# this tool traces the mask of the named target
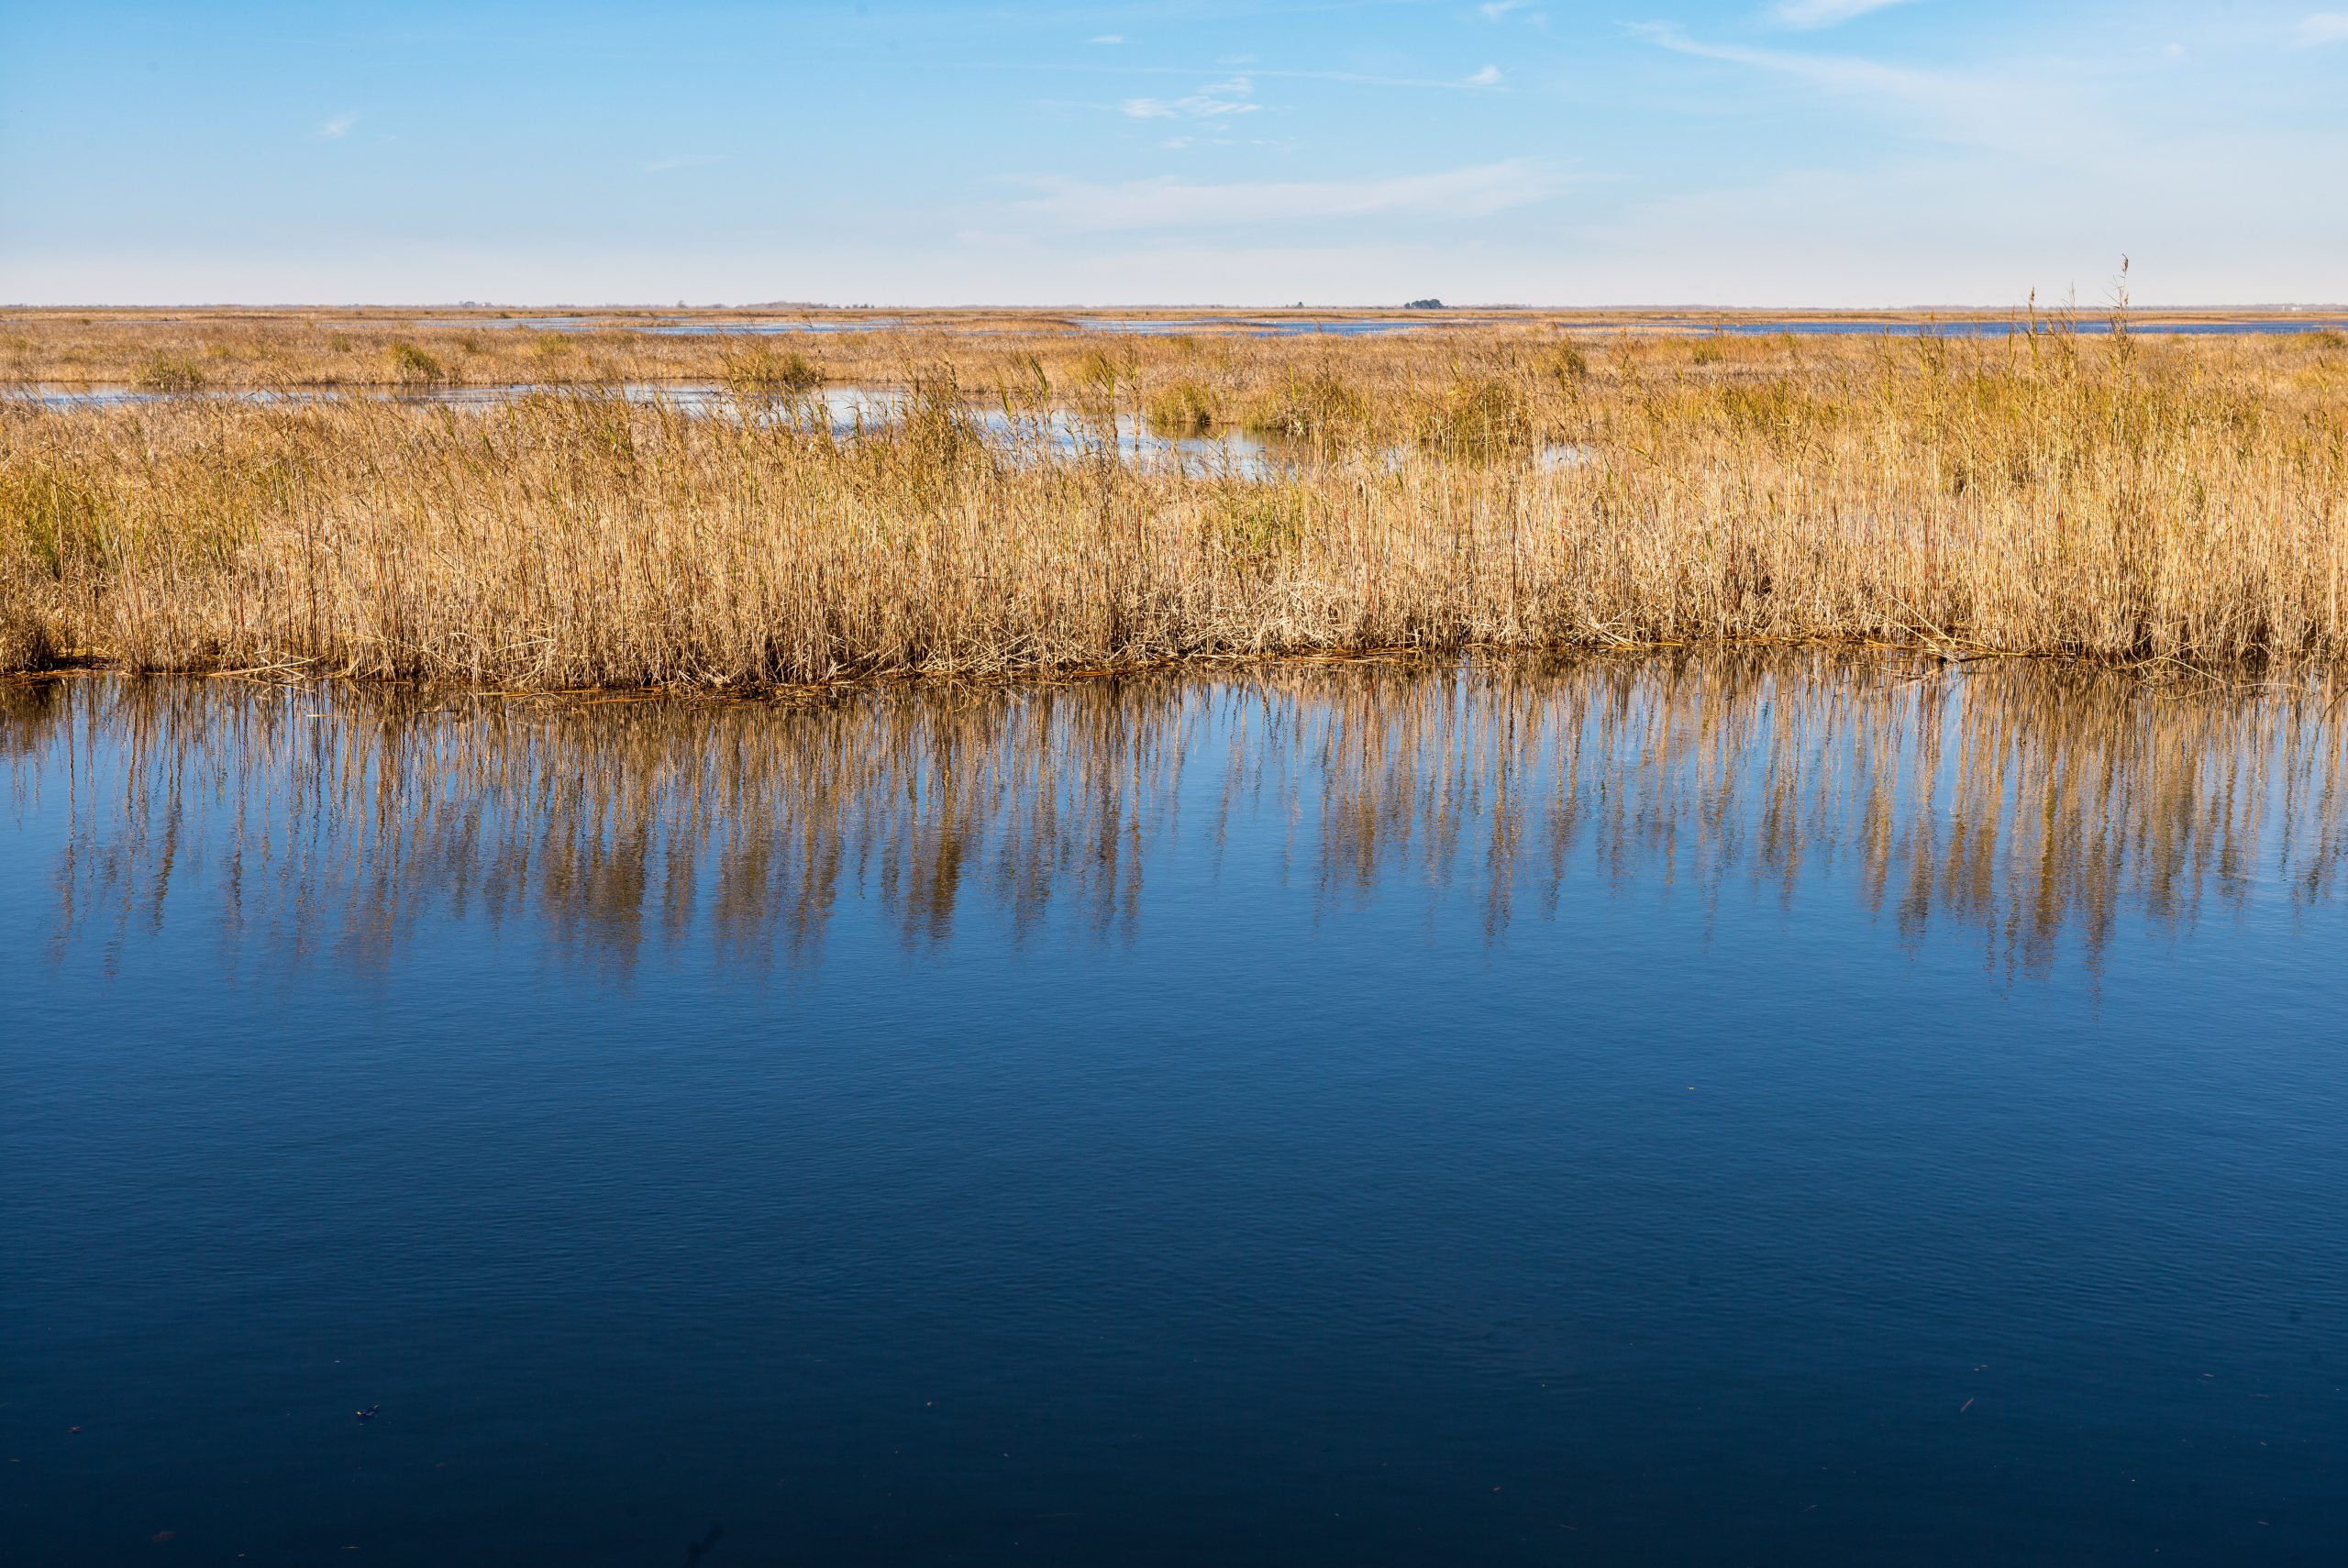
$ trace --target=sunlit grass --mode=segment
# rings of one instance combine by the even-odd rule
[[[474,347],[344,321],[216,362],[287,383],[355,381],[354,364],[408,383],[509,379],[569,388],[462,414],[356,396],[304,404],[180,395],[118,410],[0,408],[0,662],[16,668],[76,657],[141,668],[342,672],[520,688],[606,685],[737,687],[926,673],[993,674],[1327,649],[1651,644],[1716,640],[1857,642],[2202,667],[2341,658],[2348,634],[2348,351],[2323,337],[2090,340],[2058,328],[2004,342],[1656,337],[1600,344],[1523,330],[1335,342],[1145,339],[1107,349],[1078,334],[850,336],[804,347],[474,330]],[[1248,432],[1282,442],[1296,461],[1264,477],[1134,466],[982,430],[976,397],[1021,424],[1057,405],[1091,429],[1127,416],[1168,436]],[[826,381],[891,384],[906,411],[856,436],[774,409]],[[708,418],[597,388],[646,375],[637,357],[737,390],[738,409]],[[18,360],[85,352],[33,336]],[[200,363],[168,339],[138,364]]]

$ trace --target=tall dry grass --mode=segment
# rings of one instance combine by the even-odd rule
[[[1258,391],[1313,367],[1325,348],[1342,359],[1346,382],[1372,395],[1455,358],[1472,364],[1502,348],[1561,348],[1604,381],[1621,348],[1664,364],[1734,373],[1835,358],[1849,343],[1789,335],[1757,337],[1711,332],[1737,315],[1620,311],[1421,314],[1412,320],[1427,332],[1356,338],[1249,337],[1249,315],[1177,319],[1145,336],[1076,331],[1072,317],[1037,311],[685,312],[683,325],[712,330],[676,333],[679,313],[458,311],[420,312],[380,309],[0,310],[0,380],[79,387],[146,385],[160,391],[527,384],[594,385],[631,381],[715,383],[794,355],[823,378],[851,381],[900,379],[907,368],[951,358],[980,386],[1031,362],[1072,386],[1092,363],[1108,362],[1163,387],[1187,379],[1213,393],[1240,383]],[[2130,319],[2148,337],[2188,319],[2222,320],[2227,313],[2136,314]],[[1260,317],[1311,327],[1322,318],[1272,311]],[[2309,343],[2341,337],[2336,327],[2311,320]],[[1975,313],[1975,322],[2010,326],[2016,313]],[[1877,326],[1924,320],[1912,313],[1868,318]],[[1343,312],[1357,324],[1401,313]],[[1244,418],[1249,410],[1227,406],[1220,416]],[[1798,318],[1764,315],[1761,326]]]
[[[581,385],[465,412],[367,399],[270,405],[194,394],[117,409],[0,408],[0,658],[17,668],[77,657],[142,668],[276,668],[537,688],[601,685],[737,686],[919,673],[982,674],[1326,649],[1817,639],[2203,666],[2340,658],[2348,636],[2348,349],[2314,337],[2197,342],[2039,333],[2009,342],[1576,341],[1516,330],[1337,342],[901,337],[888,345],[913,405],[903,420],[853,438],[773,411],[847,369],[839,346],[734,358],[741,402],[714,418]],[[1290,442],[1299,462],[1273,478],[1171,472],[986,435],[969,398],[1030,424],[1055,403],[1091,421],[1260,431]],[[449,380],[457,361],[416,345]]]

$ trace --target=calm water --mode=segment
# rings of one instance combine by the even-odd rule
[[[2320,1562],[2348,1540],[2348,736],[2336,694],[2155,688],[2035,667],[1885,665],[1807,657],[1326,667],[772,707],[437,699],[211,681],[0,683],[0,1556],[28,1564]]]
[[[312,389],[160,394],[120,386],[32,385],[20,393],[47,412],[62,413],[201,400],[259,404],[378,402],[474,410],[498,409],[538,394],[615,397],[631,403],[673,409],[690,416],[827,425],[833,436],[845,441],[883,433],[903,419],[911,399],[903,390],[832,385],[803,396],[765,396],[708,384],[633,382],[584,388],[524,384],[406,389]],[[1102,456],[1154,471],[1257,480],[1287,476],[1327,462],[1311,443],[1224,430],[1207,436],[1168,436],[1129,413],[1104,419],[1057,406],[1016,414],[975,401],[958,410],[973,433],[1015,459]],[[1545,469],[1575,467],[1592,459],[1590,447],[1551,442],[1528,454],[1534,467]],[[1373,455],[1387,465],[1401,461],[1405,449],[1392,447]]]
[[[1510,316],[1455,315],[1399,319],[1389,318],[1202,315],[1178,318],[1075,317],[1072,324],[1082,330],[1132,336],[1179,336],[1204,330],[1252,337],[1363,337],[1434,330],[1493,327],[1515,324]]]
[[[1251,337],[1364,336],[1523,325],[1558,326],[1567,332],[1719,332],[1733,336],[1888,336],[2008,337],[2029,329],[2024,318],[1880,320],[1749,315],[1626,316],[1619,321],[1584,320],[1557,323],[1534,312],[1501,314],[1455,312],[1405,318],[1205,314],[1178,317],[1073,316],[1036,320],[1035,330],[1067,325],[1086,331],[1144,336],[1181,335],[1203,331]],[[626,321],[593,316],[449,319],[416,323],[425,329],[521,328],[568,333],[621,330],[668,336],[724,336],[940,329],[925,318],[875,315],[857,318],[715,318],[669,316]],[[2254,318],[2137,322],[2131,329],[2146,336],[2256,336],[2348,329],[2348,315],[2304,314]],[[1025,328],[1016,319],[947,326],[944,330],[977,337]],[[2073,330],[2093,337],[2110,331],[2108,318],[2082,316],[2070,325]]]
[[[2032,328],[2024,318],[1878,321],[1820,319],[1692,316],[1654,326],[1737,337],[1811,336],[1860,336],[1974,337],[1999,338],[2020,336]],[[2348,327],[2348,317],[2302,315],[2283,317],[2171,321],[2131,321],[2128,330],[2140,337],[2251,337],[2339,331]],[[2066,329],[2088,337],[2109,336],[2113,329],[2107,317],[2079,317],[2066,325]],[[2037,329],[2049,330],[2043,319]]]
[[[831,385],[803,396],[766,396],[709,384],[631,382],[585,388],[524,384],[406,389],[312,389],[158,394],[121,386],[35,385],[23,392],[46,412],[100,410],[197,399],[259,404],[379,402],[482,411],[506,407],[535,395],[614,397],[631,403],[671,409],[694,417],[781,422],[810,429],[822,425],[841,441],[883,433],[903,420],[911,400],[903,391],[883,388]],[[1307,443],[1261,438],[1233,430],[1208,436],[1172,436],[1155,431],[1133,414],[1117,414],[1105,421],[1060,407],[1013,414],[999,405],[972,403],[959,409],[970,431],[1016,459],[1102,455],[1153,470],[1247,479],[1274,478],[1314,464],[1318,456]],[[1540,468],[1567,467],[1588,459],[1588,449],[1577,446],[1548,445],[1534,455]]]
[[[1735,337],[1855,336],[2005,337],[2030,330],[2027,321],[1978,319],[1871,321],[1863,319],[1700,315],[1548,323],[1536,316],[1457,315],[1411,319],[1346,318],[1314,319],[1203,316],[1175,320],[1157,318],[1078,318],[1075,325],[1085,329],[1135,335],[1175,335],[1207,330],[1260,337],[1327,336],[1349,337],[1517,325],[1554,326],[1567,333],[1721,333]],[[2348,317],[2295,316],[2135,324],[2131,329],[2146,336],[2256,336],[2348,328]],[[2071,328],[2088,336],[2107,336],[2112,328],[2107,318],[2081,318]]]
[[[549,315],[525,317],[466,317],[416,322],[420,330],[526,329],[569,333],[620,331],[666,336],[763,336],[791,333],[833,334],[899,329],[913,324],[899,315],[874,315],[822,318],[782,317],[762,318],[720,318],[661,315],[647,318],[618,318],[604,315]]]
[[[964,336],[986,336],[1010,331],[1072,326],[1081,330],[1139,335],[1175,335],[1202,330],[1231,332],[1246,336],[1359,336],[1431,328],[1503,326],[1510,318],[1477,315],[1397,320],[1338,316],[1323,318],[1207,315],[1177,318],[1088,316],[1011,318],[940,325],[926,318],[878,315],[854,317],[705,317],[668,315],[620,320],[605,316],[540,316],[519,318],[462,318],[418,322],[422,329],[517,328],[564,333],[632,331],[661,336],[767,336],[803,333],[829,334],[912,329],[944,330]]]

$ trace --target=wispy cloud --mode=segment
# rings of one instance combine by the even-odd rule
[[[1246,66],[1247,78],[1328,82],[1366,86],[1407,89],[1470,90],[1468,83],[1458,78],[1441,79],[1395,76],[1345,71],[1271,68],[1253,65],[1254,56],[1220,56],[1216,64],[1226,68]],[[1206,72],[1202,67],[1097,62],[1037,62],[968,61],[949,68],[970,72],[1034,74],[1062,74],[1196,77]],[[1662,24],[1643,24],[1636,30]]]
[[[336,140],[345,138],[355,127],[360,117],[357,112],[348,112],[330,118],[318,127],[316,134],[320,139]]]
[[[1834,26],[1869,13],[1909,2],[1905,0],[1782,0],[1772,12],[1775,18],[1781,26],[1800,29],[1812,29]]]
[[[1489,21],[1498,22],[1512,12],[1526,8],[1532,4],[1534,0],[1488,0],[1478,7],[1482,16]]]
[[[657,173],[711,164],[723,160],[725,155],[709,153],[673,153],[655,158],[637,160],[635,166],[638,171],[648,173]]]
[[[1857,56],[1762,49],[1703,42],[1668,23],[1633,24],[1630,30],[1671,52],[1734,64],[1798,81],[1822,93],[1866,103],[1920,123],[1920,128],[1940,139],[1968,145],[2043,153],[2050,148],[2077,149],[2102,138],[2088,84],[2073,72],[2043,79],[1936,71],[1888,64]]]
[[[1634,23],[1629,30],[1666,50],[1688,56],[1733,63],[1800,78],[1830,90],[1905,96],[1936,96],[1944,89],[1947,80],[1922,71],[1883,64],[1854,56],[1812,54],[1703,42],[1689,36],[1677,25],[1667,23]]]
[[[1483,87],[1497,86],[1503,81],[1502,72],[1496,65],[1488,64],[1465,79],[1467,85]]]
[[[1253,83],[1248,77],[1241,76],[1202,86],[1195,93],[1175,99],[1139,97],[1125,100],[1121,106],[1122,112],[1131,117],[1144,119],[1172,118],[1211,119],[1257,112],[1264,106],[1252,101]]]
[[[1114,34],[1102,34],[1090,38],[1086,42],[1095,46],[1114,46],[1123,44],[1125,40],[1122,36]]]
[[[1357,180],[1202,183],[1172,177],[1104,183],[1063,180],[1044,181],[1043,194],[1019,204],[1021,210],[1064,230],[1091,232],[1241,226],[1279,221],[1380,216],[1474,219],[1536,203],[1553,193],[1558,182],[1529,160],[1512,160],[1427,174]]]
[[[2307,48],[2348,41],[2348,12],[2322,12],[2309,15],[2299,23],[2295,35],[2295,47]]]

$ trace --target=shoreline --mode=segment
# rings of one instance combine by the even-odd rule
[[[238,680],[296,690],[338,685],[424,696],[508,700],[575,700],[579,702],[655,701],[734,707],[830,701],[869,695],[972,690],[1045,689],[1158,677],[1186,679],[1300,668],[1369,667],[1430,668],[1468,662],[1524,664],[1804,653],[1916,666],[1921,679],[1982,663],[2043,666],[2068,672],[2126,677],[2151,688],[2179,680],[2246,692],[2284,689],[2293,682],[2332,685],[2348,677],[2348,664],[2315,660],[2204,666],[2171,658],[2131,660],[2088,653],[1985,648],[1953,643],[1763,637],[1641,642],[1466,643],[1455,646],[1213,652],[1130,661],[1113,666],[1039,667],[993,671],[909,671],[848,676],[815,682],[519,687],[477,684],[458,679],[301,668],[297,662],[225,669],[199,666],[145,668],[102,653],[75,653],[38,668],[0,669],[0,683],[27,684],[91,679],[130,680]]]

